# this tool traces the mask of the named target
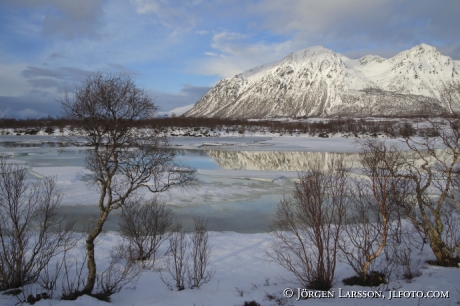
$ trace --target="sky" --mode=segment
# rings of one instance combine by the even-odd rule
[[[93,72],[128,75],[153,98],[163,112],[182,106],[195,103],[222,78],[229,77],[256,66],[281,59],[291,52],[319,45],[355,59],[368,54],[380,55],[387,58],[422,43],[434,46],[442,53],[456,60],[460,60],[460,0],[216,0],[37,0],[0,0],[0,111],[31,109],[55,116],[62,116],[59,100],[72,91]]]

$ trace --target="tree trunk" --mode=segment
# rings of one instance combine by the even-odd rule
[[[82,294],[86,294],[90,295],[92,292],[94,288],[96,280],[96,265],[95,258],[94,245],[94,241],[96,237],[94,237],[91,235],[87,238],[86,242],[87,260],[88,275],[86,285],[85,283],[85,288],[83,289]]]
[[[86,242],[87,262],[88,274],[87,281],[83,290],[82,294],[92,295],[91,294],[95,286],[97,274],[95,256],[95,247],[94,242],[97,237],[101,233],[103,225],[107,219],[108,213],[108,208],[102,212],[99,218],[98,222],[93,232],[87,237]]]
[[[430,241],[430,246],[433,251],[434,254],[439,265],[446,266],[450,266],[453,262],[451,257],[442,240],[439,236],[438,233],[431,229],[427,231]]]

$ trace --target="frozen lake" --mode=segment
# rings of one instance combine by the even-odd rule
[[[172,146],[176,151],[177,161],[197,169],[198,186],[183,188],[173,188],[161,196],[183,221],[186,227],[191,225],[194,217],[208,218],[209,231],[233,231],[246,233],[263,232],[268,231],[276,206],[284,195],[289,196],[293,188],[293,182],[297,177],[297,172],[305,169],[306,161],[313,157],[319,157],[323,160],[327,160],[334,151],[344,155],[347,161],[351,163],[356,159],[357,148],[353,139],[338,138],[326,139],[311,137],[244,137],[194,138],[176,137],[171,140]],[[55,176],[63,196],[64,213],[77,218],[81,221],[93,219],[98,213],[97,204],[98,192],[84,182],[84,162],[86,147],[63,147],[56,136],[0,136],[0,150],[9,161],[27,164],[29,179],[38,179],[44,176]],[[104,230],[116,230],[118,211],[114,211],[105,226]]]

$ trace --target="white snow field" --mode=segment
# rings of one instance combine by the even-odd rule
[[[337,136],[326,139],[305,136],[279,137],[261,135],[248,137],[195,138],[177,137],[172,139],[173,147],[184,151],[178,151],[178,161],[196,168],[199,184],[193,187],[175,188],[161,197],[188,223],[193,216],[201,216],[209,219],[210,239],[212,254],[209,268],[215,271],[213,279],[199,289],[171,290],[160,279],[160,271],[164,266],[164,258],[157,261],[154,269],[146,269],[135,283],[130,284],[111,297],[112,305],[230,305],[243,305],[245,301],[254,300],[263,305],[458,305],[460,301],[460,269],[426,265],[424,261],[435,258],[427,244],[423,249],[413,247],[413,261],[418,262],[422,275],[409,282],[403,279],[398,279],[396,270],[388,285],[376,288],[343,285],[341,279],[355,275],[346,262],[339,261],[336,272],[336,280],[332,289],[334,298],[311,298],[307,300],[297,300],[299,285],[295,283],[288,272],[268,259],[267,253],[273,240],[268,228],[275,207],[283,195],[290,196],[294,181],[306,158],[315,154],[325,159],[334,152],[347,154],[346,159],[352,162],[359,150],[354,139]],[[66,148],[59,154],[59,147],[43,142],[57,142],[57,138],[50,136],[0,136],[0,151],[12,162],[27,163],[30,179],[54,175],[64,196],[62,205],[69,214],[90,214],[97,200],[97,191],[88,187],[84,179],[84,148]],[[99,270],[104,269],[111,249],[121,241],[119,234],[111,229],[116,229],[116,221],[112,220],[97,241],[96,252]],[[41,300],[34,305],[108,305],[106,303],[84,295],[75,301]],[[0,306],[12,306],[19,302],[17,298],[0,294]],[[379,298],[358,298],[351,295],[370,291]],[[35,294],[42,291],[35,284],[26,287],[27,292]],[[293,298],[283,298],[283,291],[287,288],[295,290]],[[173,284],[171,277],[163,270],[161,274]],[[268,299],[271,295],[279,297],[278,301]],[[402,143],[396,139],[387,139],[393,143]],[[444,298],[431,298],[425,295],[436,295]],[[163,252],[167,247],[166,242],[162,247]],[[78,256],[79,248],[73,251]],[[390,299],[394,294],[400,297]]]
[[[303,289],[297,284],[288,281],[292,279],[287,271],[267,259],[266,253],[273,239],[269,233],[243,234],[232,232],[210,232],[210,242],[213,247],[209,268],[216,272],[210,282],[201,286],[200,289],[171,290],[162,282],[159,271],[155,269],[144,270],[139,279],[111,297],[111,305],[169,305],[173,306],[196,305],[242,305],[246,301],[255,300],[262,305],[279,305],[273,300],[268,300],[268,295],[274,295],[281,299],[284,305],[428,305],[458,305],[460,299],[459,268],[447,268],[427,265],[422,263],[421,276],[414,278],[411,282],[401,279],[392,279],[388,286],[376,287],[347,286],[342,284],[341,279],[355,275],[347,264],[340,262],[337,267],[335,284],[331,290],[334,294],[334,298],[314,298],[297,300],[298,288]],[[116,232],[107,232],[98,239],[96,251],[99,269],[104,269],[110,251],[117,243],[120,238]],[[108,305],[107,303],[88,296],[82,296],[75,301],[41,300],[34,305],[79,305],[83,306],[100,305]],[[414,249],[415,258],[425,260],[432,257],[429,248],[426,244],[423,251]],[[18,301],[15,297],[0,295],[0,306],[14,306]],[[364,298],[350,297],[354,293],[370,291],[374,294],[382,294],[377,298]],[[283,298],[283,291],[287,288],[293,289],[295,294],[292,298]],[[32,293],[38,293],[42,291],[32,284],[27,290]],[[163,278],[174,284],[168,272],[162,271]],[[160,260],[155,263],[155,268],[161,268],[164,263]],[[449,297],[437,298],[428,298],[434,295]],[[390,298],[390,296],[399,295],[400,298]],[[418,297],[422,295],[427,298]]]

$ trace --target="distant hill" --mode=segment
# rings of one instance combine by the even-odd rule
[[[195,104],[190,104],[188,105],[176,108],[167,112],[158,112],[158,116],[161,117],[171,117],[174,113],[174,115],[179,116],[190,110],[194,105]]]
[[[201,98],[192,109],[184,114],[189,117],[259,118],[317,116],[325,117],[339,115],[369,116],[416,115],[427,111],[431,114],[441,114],[449,108],[440,101],[440,91],[444,85],[452,81],[460,82],[460,62],[443,55],[434,47],[422,44],[400,53],[388,59],[373,55],[369,55],[355,60],[322,47],[314,47],[292,53],[281,60],[251,69],[230,78],[223,79]],[[460,105],[453,105],[454,109],[460,110]]]
[[[47,113],[41,112],[31,109],[24,109],[20,111],[14,111],[8,108],[9,109],[3,110],[5,111],[0,110],[0,118],[4,118],[25,119],[35,119],[46,118],[50,115]]]

